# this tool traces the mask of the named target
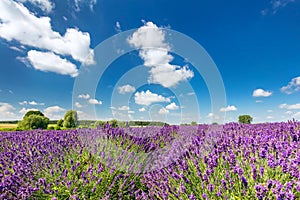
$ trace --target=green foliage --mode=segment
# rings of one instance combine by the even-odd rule
[[[114,128],[118,126],[118,121],[115,119],[113,119],[109,121],[109,125],[110,124],[113,126],[111,127],[115,127]]]
[[[251,123],[253,119],[250,115],[240,115],[238,118],[238,122],[246,124],[251,124]]]
[[[193,121],[191,123],[192,127],[193,126],[197,125],[197,122]]]
[[[40,111],[36,110],[30,110],[32,111],[28,111],[25,115],[24,117],[27,117],[31,115],[35,115],[42,116],[43,118],[44,114]]]
[[[26,116],[27,112],[23,118],[23,120],[18,123],[18,130],[24,130],[41,129],[47,129],[49,122],[49,118],[42,116],[39,113],[38,115],[34,114],[27,115]]]
[[[74,128],[78,126],[78,117],[77,112],[73,110],[68,110],[70,111],[67,111],[64,117],[63,126],[63,127],[68,128]]]
[[[57,126],[59,127],[63,127],[63,121],[64,123],[63,119],[61,119],[57,121]]]
[[[107,123],[104,121],[97,121],[94,123],[94,127],[99,127],[97,126],[105,127],[103,126]]]

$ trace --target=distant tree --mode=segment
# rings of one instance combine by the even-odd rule
[[[113,126],[111,127],[115,127],[114,128],[118,126],[118,121],[115,119],[113,119],[109,121],[109,125],[110,124]]]
[[[43,113],[39,111],[33,111],[35,112],[29,111],[24,115],[23,120],[18,123],[18,127],[17,129],[25,130],[38,129],[47,129],[49,122],[49,118],[45,117]]]
[[[74,110],[70,110],[68,111],[67,111],[64,117],[63,123],[63,127],[68,128],[74,128],[78,126],[78,116],[76,111]]]
[[[193,126],[197,125],[197,122],[193,121],[191,123],[192,127]]]
[[[33,115],[44,116],[44,115],[41,111],[37,110],[31,110],[27,112],[24,116],[25,117],[29,117],[27,116]]]
[[[63,121],[64,123],[63,119],[61,119],[57,121],[57,126],[59,127],[63,127]]]
[[[97,121],[94,123],[94,127],[99,127],[97,126],[105,127],[103,126],[107,123],[104,121]]]
[[[253,119],[250,115],[240,115],[238,118],[238,122],[246,124],[251,124],[251,123]]]

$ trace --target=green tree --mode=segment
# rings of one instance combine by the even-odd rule
[[[197,122],[193,121],[191,123],[192,126],[196,126],[197,124]]]
[[[253,119],[250,115],[240,115],[238,118],[238,122],[246,124],[251,124],[251,123]]]
[[[18,123],[18,127],[17,129],[25,130],[38,129],[47,129],[49,122],[49,118],[45,117],[44,114],[39,111],[31,112],[33,111],[29,111],[24,115],[23,120]]]
[[[109,124],[111,124],[113,128],[117,127],[118,125],[118,121],[115,119],[113,119],[109,121]]]
[[[76,111],[74,110],[70,110],[68,111],[67,111],[64,117],[63,124],[64,127],[67,128],[73,128],[77,127],[79,123],[78,120],[78,116]]]
[[[64,123],[63,119],[61,119],[57,121],[57,126],[59,127],[63,127],[63,121]]]
[[[37,110],[31,110],[27,112],[24,116],[25,117],[29,117],[27,116],[33,115],[44,116],[44,115],[41,111]]]

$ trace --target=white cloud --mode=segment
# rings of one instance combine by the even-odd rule
[[[82,108],[82,106],[79,102],[75,102],[75,104],[74,104],[76,108]]]
[[[121,111],[127,111],[131,109],[127,106],[122,106],[117,109]]]
[[[287,105],[289,104],[281,104],[280,103],[279,108],[284,109],[292,110],[295,109],[300,109],[300,103],[296,103],[298,104]]]
[[[192,96],[195,95],[195,92],[191,92],[187,93],[188,96]]]
[[[130,93],[135,91],[137,89],[135,87],[128,84],[126,85],[125,85],[118,87],[118,90],[120,94]]]
[[[23,101],[18,103],[21,105],[28,105],[26,104],[36,106],[41,105],[45,105],[45,103],[39,103],[35,101]]]
[[[286,111],[285,114],[290,115],[294,113],[291,111]]]
[[[46,0],[16,0],[23,3],[25,2],[29,2],[33,5],[40,8],[40,9],[46,13],[50,13],[54,8],[55,7],[54,3],[50,2],[52,1]]]
[[[67,60],[68,59],[63,59],[59,56],[55,54],[52,52],[43,52],[34,50],[30,50],[27,55],[28,60],[35,69],[46,72],[53,72],[58,74],[67,75],[71,75],[69,76],[74,77],[78,76],[78,71],[75,65]]]
[[[26,101],[22,101],[24,102],[19,102],[20,105],[25,105],[29,103]]]
[[[139,112],[145,112],[146,110],[144,107],[142,108],[141,109],[140,107]]]
[[[102,101],[100,101],[96,99],[90,99],[87,101],[91,104],[96,105],[102,105]]]
[[[81,99],[89,99],[90,97],[90,95],[88,94],[82,94],[78,95],[78,98]]]
[[[117,21],[115,26],[115,30],[119,33],[120,32],[122,32],[121,26],[119,21]]]
[[[63,117],[63,113],[65,110],[65,109],[59,106],[52,106],[50,107],[46,107],[48,108],[44,109],[44,112],[47,117],[51,119],[59,119]]]
[[[300,90],[300,76],[295,78],[294,78],[289,82],[287,86],[283,86],[281,89],[281,92],[288,94],[291,94]]]
[[[272,116],[268,116],[265,118],[270,119],[274,119],[274,117]]]
[[[159,114],[168,114],[169,112],[170,111],[164,108],[162,108],[159,110]]]
[[[80,31],[76,28],[68,28],[63,36],[58,32],[54,31],[51,26],[51,19],[48,17],[37,17],[32,13],[21,3],[16,2],[11,0],[0,0],[0,19],[1,23],[0,30],[0,37],[10,42],[10,41],[14,40],[20,43],[20,44],[45,50],[51,51],[61,55],[70,55],[74,59],[80,62],[85,65],[89,65],[94,63],[94,58],[93,51],[90,47],[90,37],[89,33]]]
[[[9,48],[16,51],[21,52],[23,52],[23,50],[19,48],[14,46],[10,46]]]
[[[268,97],[272,95],[272,92],[270,91],[266,91],[262,89],[257,89],[253,91],[253,97]]]
[[[209,114],[205,117],[209,118],[213,118],[215,120],[219,119],[220,117],[217,115],[213,113],[207,113]]]
[[[27,104],[32,105],[45,105],[45,103],[38,103],[34,101],[31,101]]]
[[[74,0],[75,5],[75,9],[78,13],[80,10],[80,8],[82,4],[84,4],[88,5],[91,11],[93,11],[93,9],[97,2],[97,0]]]
[[[267,110],[268,114],[269,113],[273,112],[273,110]]]
[[[136,112],[129,110],[128,113],[130,114],[134,114]]]
[[[298,112],[294,114],[293,117],[294,118],[300,118],[300,112]]]
[[[173,102],[166,106],[166,109],[171,110],[176,110],[180,107],[178,106]]]
[[[19,112],[19,113],[24,115],[25,114],[29,111],[37,111],[37,109],[31,108],[27,109],[23,107]]]
[[[15,107],[8,103],[2,102],[0,102],[0,119],[3,120],[11,119],[15,117],[16,117],[13,111],[15,110]]]
[[[295,2],[295,0],[270,0],[269,5],[270,3],[270,7],[266,8],[260,12],[262,13],[260,14],[264,15],[269,14],[267,13],[271,12],[271,14],[275,14],[277,13],[279,9],[286,7],[289,3]]]
[[[140,48],[139,55],[144,61],[144,65],[151,68],[150,71],[150,75],[148,79],[148,83],[153,83],[160,84],[165,87],[172,87],[177,85],[180,81],[184,81],[194,76],[193,71],[189,70],[187,66],[180,67],[180,66],[169,64],[174,59],[172,55],[169,54],[170,46],[166,43],[165,38],[165,34],[162,29],[157,27],[153,22],[147,22],[135,32],[134,32],[132,36],[127,39],[128,43],[136,48]]]
[[[164,96],[153,93],[149,90],[140,92],[136,92],[135,95],[134,100],[135,98],[135,103],[141,105],[145,105],[147,106],[153,103],[162,102],[170,102],[170,98],[162,97]]]
[[[236,111],[237,109],[235,106],[231,105],[228,106],[224,108],[222,108],[221,107],[220,112],[227,112],[232,111]]]

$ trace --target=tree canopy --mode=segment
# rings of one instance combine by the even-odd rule
[[[74,110],[70,110],[68,111],[67,111],[64,117],[63,124],[64,127],[67,128],[73,128],[77,127],[79,123],[78,120],[78,116],[76,111]]]
[[[251,123],[253,119],[250,115],[240,115],[238,118],[238,122],[246,124],[251,124]]]
[[[49,122],[49,118],[45,117],[43,113],[40,111],[29,111],[24,115],[23,120],[18,123],[18,129],[24,130],[39,129],[47,129]]]

